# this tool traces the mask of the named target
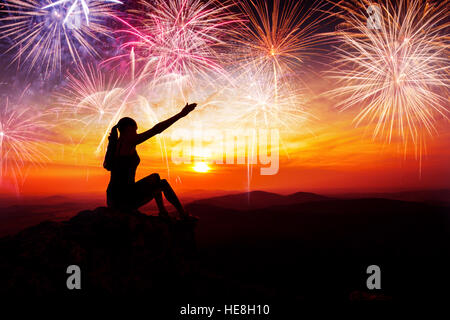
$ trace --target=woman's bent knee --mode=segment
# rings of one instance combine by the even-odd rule
[[[160,181],[161,180],[159,175],[158,173],[155,173],[151,174],[145,178],[145,180],[152,184],[158,184]]]

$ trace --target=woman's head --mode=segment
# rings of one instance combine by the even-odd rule
[[[137,123],[132,118],[126,117],[122,117],[116,125],[122,137],[122,135],[136,134],[137,128]]]

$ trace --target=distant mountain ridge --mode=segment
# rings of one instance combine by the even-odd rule
[[[375,193],[351,193],[337,194],[336,198],[350,199],[371,198],[380,198],[396,200],[415,202],[421,202],[430,204],[435,205],[443,205],[447,206],[450,205],[450,189],[436,189],[434,190],[415,190],[392,192],[385,193],[381,192]]]
[[[308,202],[334,200],[334,198],[324,196],[312,193],[304,192],[298,192],[287,195],[282,195],[274,193],[262,191],[250,191],[252,192],[241,193],[215,197],[193,201],[191,204],[196,205],[211,205],[236,210],[249,210],[260,209],[273,206],[299,204]]]

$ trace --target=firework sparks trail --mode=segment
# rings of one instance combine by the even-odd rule
[[[90,10],[86,0],[59,0],[43,7],[41,8],[43,9],[47,9],[52,7],[66,4],[67,2],[71,2],[72,4],[67,11],[66,16],[63,22],[63,23],[67,23],[67,21],[79,4],[81,5],[85,17],[86,23],[88,26],[89,24],[89,16]],[[114,0],[104,0],[104,2],[106,2],[118,4],[124,4],[120,1]]]
[[[56,70],[60,70],[64,55],[68,54],[77,65],[81,61],[80,52],[82,51],[92,56],[100,56],[93,43],[99,40],[99,36],[110,36],[110,30],[104,24],[106,19],[112,15],[111,3],[96,1],[83,2],[89,9],[90,23],[80,18],[81,12],[67,1],[58,2],[25,0],[4,0],[5,6],[0,12],[6,16],[0,19],[0,29],[2,33],[0,39],[11,39],[13,43],[6,52],[17,50],[11,62],[27,63],[28,72],[38,67],[47,76]],[[44,7],[45,2],[50,4]]]
[[[339,3],[342,12],[337,15],[345,21],[333,34],[342,44],[336,48],[338,52],[337,67],[329,73],[330,77],[338,80],[338,87],[328,93],[333,96],[343,97],[338,106],[343,110],[361,105],[361,110],[353,121],[358,125],[365,121],[375,123],[373,138],[384,135],[387,142],[391,142],[392,138],[398,135],[406,145],[409,138],[417,145],[423,145],[421,140],[425,133],[431,135],[436,132],[435,123],[437,118],[448,118],[449,113],[448,96],[449,49],[448,42],[448,12],[449,0],[433,4],[417,0],[400,0],[395,4],[390,1],[377,4],[381,16],[379,28],[369,28],[366,10],[373,2],[362,0],[349,4]]]
[[[25,177],[24,172],[28,164],[35,165],[40,165],[50,160],[46,153],[47,149],[42,144],[51,141],[49,127],[51,127],[44,117],[50,115],[52,111],[47,111],[43,113],[36,113],[34,109],[27,107],[15,106],[11,106],[8,99],[0,112],[0,184],[3,184],[3,179],[6,175],[12,180],[17,193],[19,192],[19,186],[23,181]]]

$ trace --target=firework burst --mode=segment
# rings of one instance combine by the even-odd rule
[[[224,40],[230,33],[231,26],[238,21],[236,15],[229,10],[231,5],[226,2],[219,5],[215,0],[202,1],[198,0],[174,0],[170,1],[160,0],[152,1],[140,0],[141,10],[131,10],[132,14],[136,16],[136,27],[132,26],[127,22],[121,21],[128,27],[120,31],[132,39],[123,45],[123,49],[130,49],[130,53],[125,54],[127,59],[132,55],[132,68],[140,66],[140,77],[150,79],[154,82],[169,76],[182,78],[188,76],[193,79],[200,77],[211,79],[207,76],[212,72],[216,75],[225,75],[224,70],[221,65],[224,55],[222,49],[228,45]]]
[[[231,123],[237,124],[240,126],[246,126],[250,125],[256,128],[282,128],[290,130],[304,123],[311,116],[306,110],[305,95],[301,89],[292,85],[286,84],[277,89],[270,72],[263,74],[250,69],[245,73],[236,78],[236,86],[230,87],[230,92],[225,92],[224,96],[229,98],[225,103],[226,106],[225,110],[229,115],[224,115],[222,119],[231,119]],[[230,114],[230,105],[234,111]]]
[[[388,1],[377,4],[363,0],[348,4],[340,3],[339,8],[343,9],[338,15],[344,21],[334,33],[341,45],[336,48],[339,56],[336,69],[331,71],[330,76],[339,81],[336,89],[328,92],[332,95],[343,99],[337,106],[344,109],[360,106],[361,110],[354,120],[358,126],[363,121],[373,122],[375,126],[373,137],[384,136],[389,143],[394,135],[398,135],[405,143],[410,137],[415,144],[420,140],[424,132],[431,135],[435,132],[435,122],[437,118],[447,118],[449,114],[448,95],[449,48],[448,43],[448,0],[433,4],[417,0],[400,0],[395,3]],[[376,24],[372,25],[366,10],[371,6],[378,12]]]
[[[241,23],[242,28],[237,33],[238,50],[237,57],[241,60],[244,70],[248,64],[255,65],[261,73],[272,72],[275,80],[287,76],[299,75],[299,70],[304,70],[306,60],[313,54],[312,48],[323,40],[315,33],[323,20],[323,16],[319,12],[318,2],[307,9],[302,1],[286,1],[274,0],[272,4],[262,0],[244,0],[236,2],[248,20]]]
[[[67,54],[77,65],[81,60],[82,51],[92,56],[100,56],[92,43],[98,41],[100,36],[108,36],[110,31],[104,24],[105,20],[111,13],[111,7],[114,3],[93,0],[88,2],[82,1],[59,1],[53,2],[49,0],[36,1],[32,0],[4,0],[5,7],[0,12],[5,16],[0,19],[1,39],[8,38],[13,42],[8,51],[16,50],[12,63],[17,61],[20,65],[26,62],[28,71],[37,68],[46,75],[56,70],[60,70],[63,59]],[[89,21],[85,15],[88,8]]]
[[[89,64],[85,67],[80,64],[76,73],[70,73],[67,78],[67,84],[62,93],[57,95],[58,103],[62,112],[66,112],[73,113],[77,120],[81,121],[87,127],[93,125],[98,126],[109,120],[116,112],[126,91],[121,85],[121,77],[117,77],[113,72],[108,74]]]
[[[118,77],[114,72],[105,72],[89,64],[86,67],[80,64],[75,72],[68,75],[66,85],[61,92],[55,95],[57,102],[57,111],[58,115],[62,115],[62,119],[61,123],[68,124],[77,124],[77,129],[81,124],[83,134],[79,141],[81,143],[89,133],[100,131],[103,135],[117,114],[123,103],[128,89],[122,85],[122,77]]]
[[[0,184],[4,182],[4,177],[11,178],[17,193],[20,185],[25,177],[25,171],[28,165],[40,165],[49,160],[47,153],[48,150],[44,147],[44,143],[51,141],[51,133],[49,130],[50,125],[44,118],[50,114],[50,110],[43,113],[37,113],[33,108],[14,105],[12,107],[7,98],[6,103],[0,111]]]

